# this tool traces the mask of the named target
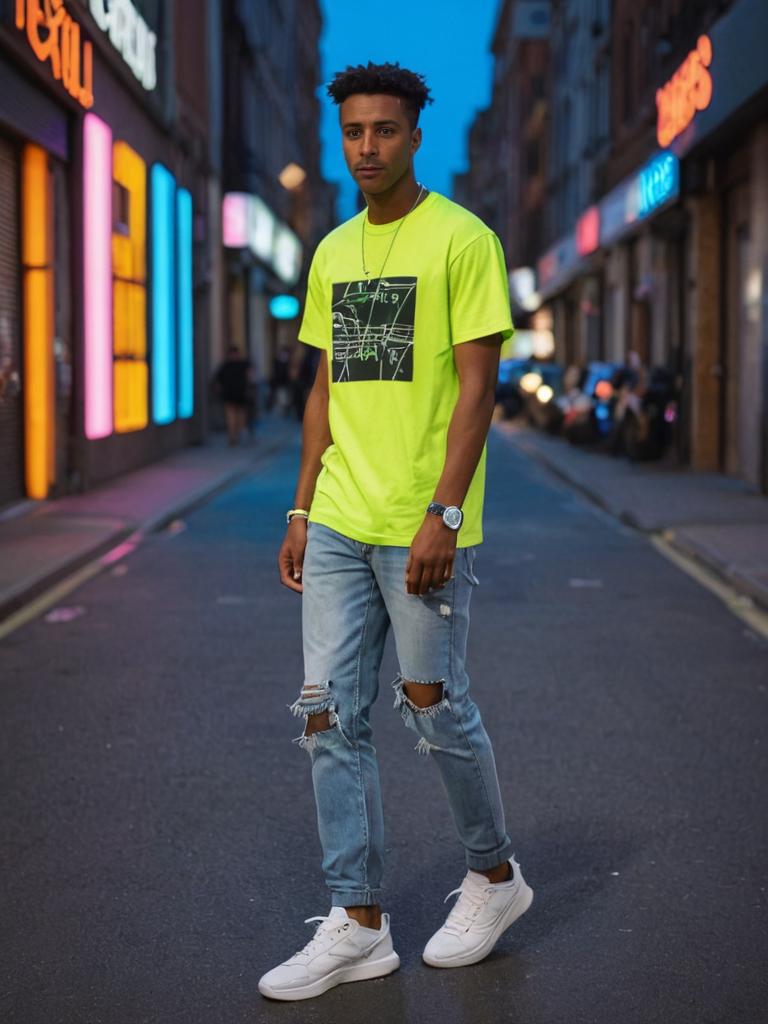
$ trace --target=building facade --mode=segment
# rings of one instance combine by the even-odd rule
[[[260,380],[268,380],[277,348],[285,344],[298,354],[296,340],[297,318],[277,319],[270,312],[271,300],[286,294],[295,298],[302,296],[310,257],[319,239],[336,224],[336,189],[323,179],[320,169],[319,43],[322,21],[318,0],[267,0],[258,4],[235,0],[224,5],[225,75],[225,104],[223,177],[225,190],[223,219],[226,254],[226,298],[222,342],[232,343],[249,356]]]
[[[211,377],[229,342],[249,353],[261,377],[269,376],[272,357],[282,334],[290,341],[296,325],[269,315],[269,299],[285,291],[299,298],[313,245],[335,223],[335,192],[320,176],[318,83],[321,18],[318,1],[168,0],[0,0],[0,506],[84,490],[206,437],[212,424]]]
[[[547,38],[551,53],[547,85],[549,137],[543,245],[537,253],[527,245],[509,261],[512,274],[525,270],[531,318],[552,324],[557,360],[581,365],[596,358],[623,363],[631,352],[643,365],[665,368],[677,382],[680,400],[674,452],[681,464],[731,474],[764,491],[768,490],[768,324],[764,279],[768,262],[768,68],[760,48],[768,33],[768,5],[758,0],[553,0]],[[512,159],[505,168],[511,192],[509,230],[525,240],[531,212],[524,202],[537,165]],[[503,151],[520,154],[526,143],[525,121],[506,120],[513,135]],[[537,6],[530,0],[502,3],[499,18],[517,19]],[[480,159],[497,160],[503,148],[497,140]],[[472,205],[474,190],[465,188],[466,204]],[[506,49],[515,54],[515,40],[507,40]]]
[[[203,437],[205,415],[200,402],[207,334],[208,122],[205,0],[185,5],[150,0],[112,4],[99,0],[45,4],[31,0],[5,1],[0,9],[0,203],[0,504],[26,498],[40,499],[93,485]]]

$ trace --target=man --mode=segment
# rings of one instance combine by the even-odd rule
[[[305,411],[299,479],[279,560],[281,583],[302,594],[305,683],[291,710],[306,723],[297,741],[310,755],[325,878],[333,904],[305,948],[260,978],[261,994],[286,1001],[314,996],[339,983],[386,975],[400,966],[389,931],[389,915],[381,911],[384,840],[378,769],[369,721],[386,635],[392,625],[401,672],[392,684],[403,721],[420,737],[415,749],[433,757],[442,775],[468,869],[446,923],[428,941],[422,959],[436,967],[459,967],[484,959],[504,930],[529,907],[533,894],[522,877],[507,834],[491,744],[470,694],[465,659],[476,547],[481,541],[486,438],[493,410],[500,341],[512,333],[504,257],[497,237],[474,215],[415,181],[413,161],[422,139],[417,117],[430,97],[422,76],[393,65],[367,64],[337,74],[328,91],[339,107],[345,160],[366,199],[367,209],[330,233],[319,245],[312,263],[300,340],[321,350],[321,361]]]

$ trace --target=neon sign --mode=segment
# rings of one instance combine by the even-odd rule
[[[673,153],[664,153],[655,157],[642,168],[639,175],[639,216],[644,217],[669,200],[676,197],[679,193],[679,161]]]
[[[163,425],[194,414],[193,229],[193,205],[191,193],[177,186],[174,176],[161,164],[154,164],[149,172],[143,158],[122,140],[113,141],[111,127],[90,112],[83,121],[84,214],[85,433],[89,441],[147,427],[151,397],[153,422]],[[151,287],[151,382],[149,374],[147,344],[148,283]],[[147,272],[147,248],[152,254],[150,281]]]
[[[273,297],[270,301],[269,306],[269,311],[273,318],[280,320],[291,320],[298,316],[300,309],[299,300],[294,296],[285,294],[281,294]]]
[[[712,77],[708,69],[712,61],[712,44],[709,36],[703,35],[697,40],[696,49],[690,52],[683,63],[668,82],[656,92],[657,117],[657,139],[661,147],[666,147],[689,126],[698,111],[706,109],[711,102],[713,91]]]
[[[591,206],[580,217],[576,226],[576,250],[580,256],[585,256],[595,251],[599,247],[600,229],[600,212],[598,206]]]
[[[90,0],[89,9],[99,28],[109,35],[110,41],[126,62],[136,78],[147,91],[153,90],[157,82],[156,51],[157,37],[139,13],[131,0]]]
[[[42,63],[50,62],[52,76],[62,83],[67,92],[86,110],[93,106],[93,65],[92,44],[88,41],[81,41],[81,29],[79,23],[67,12],[63,0],[16,0],[15,13],[15,24],[18,29],[26,32],[27,39],[36,58]]]
[[[126,199],[127,211],[126,220],[116,232],[114,210],[112,221],[113,323],[114,342],[113,347],[114,426],[117,433],[143,429],[148,423],[147,399],[148,379],[146,317],[146,239],[147,177],[145,161],[123,141],[117,140],[112,146],[112,180],[122,189]]]
[[[277,275],[285,284],[292,285],[297,281],[301,271],[302,249],[300,241],[290,228],[280,222],[265,203],[258,196],[246,193],[230,192],[223,197],[222,208],[223,243],[226,248],[248,248],[257,257],[270,265]]]

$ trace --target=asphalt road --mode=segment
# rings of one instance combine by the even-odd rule
[[[314,927],[303,919],[327,912],[307,755],[293,740],[302,726],[287,710],[301,687],[300,598],[278,584],[275,559],[298,465],[298,447],[273,458],[261,470],[192,514],[183,529],[156,534],[123,563],[68,596],[66,621],[35,621],[8,637],[0,651],[0,1020],[5,1024],[230,1024],[271,1022],[597,1024],[762,1024],[766,1019],[766,704],[768,645],[702,587],[657,553],[645,538],[615,523],[495,435],[491,439],[484,542],[478,553],[469,664],[473,691],[494,744],[510,833],[535,903],[480,966],[435,970],[421,963],[420,951],[449,908],[442,901],[464,876],[464,864],[435,765],[414,750],[414,738],[392,706],[394,651],[390,635],[374,717],[387,823],[387,904],[402,968],[389,978],[342,986],[315,1000],[287,1005],[266,1001],[256,991],[259,976],[307,942]]]

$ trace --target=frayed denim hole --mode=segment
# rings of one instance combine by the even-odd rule
[[[313,753],[323,746],[335,744],[341,741],[351,749],[356,749],[356,745],[349,739],[341,725],[340,719],[334,705],[329,709],[329,728],[317,730],[310,735],[306,735],[306,731],[292,741],[310,753]],[[305,715],[305,724],[310,716]]]
[[[392,684],[395,690],[395,697],[394,708],[400,708],[403,719],[407,721],[406,712],[410,711],[415,717],[433,717],[445,709],[451,707],[448,695],[448,685],[445,678],[425,680],[414,679],[398,674]],[[424,685],[435,685],[440,684],[442,688],[442,697],[435,703],[422,708],[409,698],[404,688],[407,684]]]

